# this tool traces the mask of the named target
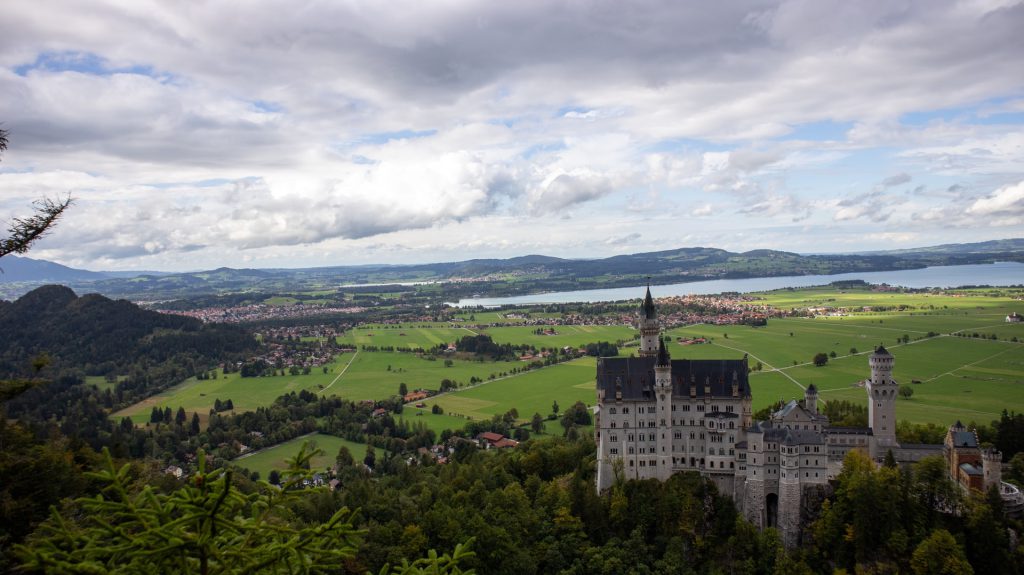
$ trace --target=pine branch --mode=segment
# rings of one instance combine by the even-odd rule
[[[0,257],[13,253],[25,253],[35,241],[44,236],[60,217],[68,206],[72,203],[73,199],[69,195],[62,199],[55,199],[46,198],[33,202],[35,214],[26,218],[14,218],[8,230],[9,236],[5,239],[0,240]]]

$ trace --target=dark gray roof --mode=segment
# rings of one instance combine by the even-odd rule
[[[656,366],[665,366],[670,365],[670,361],[668,353],[663,339],[659,338],[659,348],[657,356]]]
[[[712,397],[732,397],[732,385],[734,378],[738,385],[738,396],[745,397],[750,395],[746,360],[670,360],[673,396],[689,396],[691,385],[695,385],[697,397],[704,397],[704,386],[709,384]],[[615,399],[617,390],[622,392],[622,400],[654,399],[655,369],[656,357],[615,358],[599,358],[597,364],[597,389],[604,392],[606,401]]]
[[[943,450],[944,446],[940,444],[912,444],[900,443],[899,448],[901,450],[920,450],[940,452]]]
[[[788,430],[783,443],[787,445],[820,445],[824,444],[824,438],[821,433],[810,430]]]
[[[978,447],[977,439],[974,433],[969,431],[952,431],[954,447],[965,447],[974,448]]]
[[[817,393],[817,388],[812,382],[806,389],[805,391],[811,393]]]
[[[656,317],[656,313],[655,308],[651,294],[649,285],[648,285],[644,300],[641,306],[641,313],[643,313],[644,317],[648,319],[652,319]]]
[[[812,420],[824,420],[828,419],[824,415],[811,413],[807,410],[795,400],[792,400],[773,414],[776,417],[785,417],[797,409],[803,409]]]
[[[891,355],[886,349],[883,344],[882,346],[881,344],[874,350],[874,355],[891,356]]]
[[[839,434],[862,435],[873,435],[872,429],[868,427],[851,427],[832,426],[824,428],[824,432],[830,434]]]

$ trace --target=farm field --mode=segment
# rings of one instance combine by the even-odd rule
[[[916,423],[930,422],[947,425],[958,419],[987,422],[997,418],[1003,409],[1024,410],[1024,344],[1009,342],[947,336],[940,336],[903,344],[887,341],[885,345],[895,358],[894,377],[902,384],[911,384],[915,394],[908,400],[900,399],[897,404],[898,418]],[[802,388],[813,383],[818,388],[821,400],[842,399],[857,402],[865,402],[865,390],[856,384],[869,376],[868,355],[874,346],[861,344],[855,356],[841,349],[852,335],[859,338],[864,326],[829,322],[834,326],[825,331],[818,328],[823,322],[816,320],[774,320],[769,323],[782,324],[784,335],[776,334],[783,343],[791,342],[803,353],[796,366],[789,362],[770,363],[766,358],[778,359],[796,355],[790,348],[779,350],[765,328],[742,328],[755,331],[757,335],[749,335],[741,331],[724,338],[720,336],[710,344],[684,346],[672,345],[669,352],[676,358],[742,357],[743,351],[750,354],[752,366],[758,357],[765,361],[764,370],[750,375],[755,411],[779,399],[802,398]],[[810,361],[816,351],[831,351],[830,347],[838,352],[824,367],[814,367]],[[697,326],[671,332],[698,334],[704,330],[723,326]],[[793,327],[793,336],[789,337],[789,327]],[[774,366],[780,371],[769,371]]]
[[[314,433],[309,435],[296,438],[252,454],[241,456],[232,462],[237,465],[259,473],[261,479],[266,479],[273,469],[283,470],[287,468],[286,460],[295,455],[305,441],[314,441],[317,447],[323,450],[324,454],[314,457],[311,462],[311,469],[315,471],[324,470],[333,465],[341,445],[347,446],[355,459],[360,462],[365,456],[367,447],[365,443],[357,443],[333,436],[319,433]]]
[[[159,394],[113,414],[114,418],[129,417],[138,424],[148,422],[153,407],[177,409],[181,405],[188,413],[197,412],[204,418],[213,406],[216,399],[231,399],[236,410],[253,410],[261,406],[269,405],[282,394],[306,390],[355,400],[372,399],[383,399],[397,394],[401,383],[405,382],[409,390],[420,388],[437,389],[443,378],[467,384],[472,376],[484,379],[522,366],[522,362],[479,362],[454,359],[451,367],[446,367],[444,360],[428,361],[410,353],[388,352],[358,352],[338,355],[328,366],[328,373],[324,374],[321,368],[314,368],[310,375],[241,378],[238,373],[222,374],[215,380],[199,380],[192,378]]]
[[[298,392],[305,389],[316,392],[336,378],[354,354],[339,354],[331,363],[326,364],[329,373],[324,373],[322,368],[314,368],[309,375],[242,378],[238,372],[227,374],[217,371],[218,379],[198,380],[193,377],[167,390],[113,414],[114,418],[129,417],[138,424],[148,422],[153,407],[177,409],[182,406],[191,417],[191,412],[198,412],[201,418],[205,418],[217,399],[223,400],[231,399],[236,410],[245,411],[254,410],[258,407],[269,405],[279,396],[291,392]]]
[[[338,343],[351,345],[359,347],[364,345],[382,347],[432,348],[442,343],[450,343],[469,335],[477,333],[467,328],[461,328],[441,327],[433,324],[428,327],[420,327],[416,324],[399,326],[366,326],[351,330],[338,338]]]
[[[561,348],[567,346],[577,348],[590,343],[596,343],[602,341],[614,343],[619,340],[628,341],[636,339],[637,333],[635,329],[629,326],[588,326],[562,325],[551,327],[556,331],[556,335],[540,335],[534,332],[539,328],[535,326],[520,326],[491,328],[479,332],[490,336],[496,343],[529,344],[537,349],[546,348]]]
[[[810,288],[777,290],[753,295],[762,296],[764,302],[783,309],[822,306],[840,307],[865,306],[896,306],[903,305],[916,307],[908,311],[915,312],[969,310],[974,311],[980,308],[991,311],[998,309],[1017,308],[1021,307],[1020,302],[1013,299],[1012,294],[1020,296],[1023,290],[1011,288],[999,288],[995,290],[957,290],[957,295],[918,293],[881,292],[860,288],[842,289],[826,286]],[[999,297],[992,297],[985,295],[994,291],[1005,294]]]
[[[596,360],[592,358],[583,358],[552,366],[429,399],[425,411],[429,411],[431,405],[438,404],[444,409],[446,414],[466,416],[473,419],[488,419],[495,415],[500,415],[515,407],[519,413],[520,420],[529,420],[535,412],[545,416],[552,412],[552,403],[557,401],[561,411],[577,401],[582,401],[589,406],[596,402],[595,380]]]
[[[397,394],[401,383],[405,383],[410,391],[418,388],[439,389],[442,379],[449,379],[467,385],[472,376],[485,380],[492,374],[498,375],[523,365],[521,361],[501,362],[483,362],[452,359],[452,367],[446,367],[443,358],[431,361],[410,353],[390,352],[358,352],[348,369],[338,381],[321,391],[326,394],[333,394],[352,400],[381,399]]]

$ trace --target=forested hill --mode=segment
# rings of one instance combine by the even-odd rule
[[[154,365],[176,358],[187,371],[191,362],[211,363],[221,360],[225,353],[236,353],[255,348],[256,344],[252,337],[241,330],[222,325],[206,326],[196,319],[147,311],[124,299],[116,301],[94,293],[79,297],[68,287],[51,285],[37,288],[13,302],[3,302],[0,311],[0,378],[32,375],[34,361],[45,356],[46,370],[54,374],[71,368],[89,375],[126,374],[141,362]]]
[[[251,291],[266,293],[292,293],[321,290],[348,284],[371,284],[401,282],[445,282],[444,293],[433,292],[440,298],[452,298],[467,294],[508,295],[553,291],[631,286],[643,284],[649,275],[654,284],[663,284],[705,280],[897,270],[932,266],[989,263],[996,261],[1024,261],[1024,239],[1008,239],[974,244],[955,244],[894,251],[853,254],[802,254],[766,249],[738,253],[710,247],[690,247],[593,259],[567,259],[538,255],[531,255],[506,259],[481,259],[427,264],[338,266],[298,269],[236,269],[223,267],[215,270],[169,274],[152,274],[91,280],[67,280],[68,284],[79,290],[138,300],[162,300],[205,295],[219,295]],[[11,297],[28,289],[25,284],[3,283],[4,277],[0,274],[0,297]],[[362,288],[357,286],[342,289],[356,294]]]

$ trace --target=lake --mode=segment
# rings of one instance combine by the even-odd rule
[[[911,288],[922,288],[933,287],[944,288],[968,285],[981,285],[1004,286],[1024,284],[1024,264],[1015,262],[998,262],[991,264],[928,267],[920,269],[870,272],[858,272],[828,275],[785,276],[760,278],[712,280],[652,286],[652,294],[657,297],[734,292],[744,293],[766,291],[791,287],[804,287],[824,285],[837,281],[860,279],[873,284],[886,284]],[[642,298],[644,286],[545,293],[510,297],[478,298],[465,298],[451,305],[459,307],[477,306],[494,307],[505,305],[615,301]]]

